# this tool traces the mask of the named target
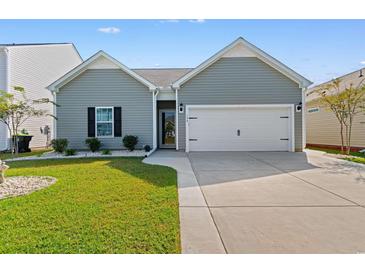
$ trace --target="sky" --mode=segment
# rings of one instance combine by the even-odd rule
[[[317,84],[365,67],[365,20],[0,20],[0,43],[32,43],[55,42],[73,42],[82,56],[85,60],[99,50],[103,50],[124,64],[132,68],[177,67],[195,67],[240,36],[247,40],[307,78]]]

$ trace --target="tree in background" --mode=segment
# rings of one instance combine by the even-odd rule
[[[8,128],[10,133],[11,139],[11,153],[18,153],[18,140],[19,130],[22,124],[30,118],[33,117],[51,116],[55,118],[52,114],[48,114],[46,110],[38,109],[36,107],[37,105],[49,103],[56,104],[47,98],[43,98],[35,100],[31,100],[26,97],[25,91],[23,87],[15,86],[14,88],[13,86],[14,92],[12,93],[4,91],[0,91],[0,121],[4,123]]]
[[[337,119],[340,125],[341,147],[342,153],[350,154],[351,146],[352,129],[354,118],[360,113],[364,110],[365,104],[365,86],[361,83],[356,87],[352,84],[341,89],[341,81],[337,79],[324,86],[314,91],[319,97],[319,104],[329,109],[333,112]]]

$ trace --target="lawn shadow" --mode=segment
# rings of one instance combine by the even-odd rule
[[[365,183],[365,177],[362,175],[365,174],[365,166],[362,166],[363,164],[354,165],[351,161],[342,160],[340,161],[330,161],[323,163],[323,167],[325,171],[325,174],[336,175],[348,175],[355,176],[356,183],[357,182],[362,184]]]
[[[138,161],[123,161],[123,159],[120,161],[108,161],[107,165],[112,168],[116,169],[129,174],[135,177],[159,187],[177,186],[177,175],[176,171],[172,168],[164,166],[153,166],[142,162],[143,158],[139,158]]]

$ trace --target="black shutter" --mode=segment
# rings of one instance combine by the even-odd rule
[[[114,136],[117,137],[121,137],[122,135],[122,108],[120,107],[114,107]]]
[[[162,112],[162,118],[161,116],[162,122],[161,120],[162,128],[162,141],[161,139],[162,144],[165,144],[165,112]]]
[[[95,107],[89,107],[88,110],[88,137],[95,137]]]

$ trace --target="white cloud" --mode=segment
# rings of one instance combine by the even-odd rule
[[[165,20],[160,20],[160,23],[177,23],[180,21],[177,19],[169,19]]]
[[[359,62],[364,65],[365,65],[365,60],[363,61]]]
[[[189,20],[189,22],[194,23],[204,23],[205,21],[205,19],[191,19],[193,20]]]
[[[160,67],[160,65],[161,64],[157,63],[156,62],[155,67]]]
[[[105,33],[108,33],[115,34],[120,32],[120,29],[116,27],[101,27],[103,28],[98,28],[97,31]]]

